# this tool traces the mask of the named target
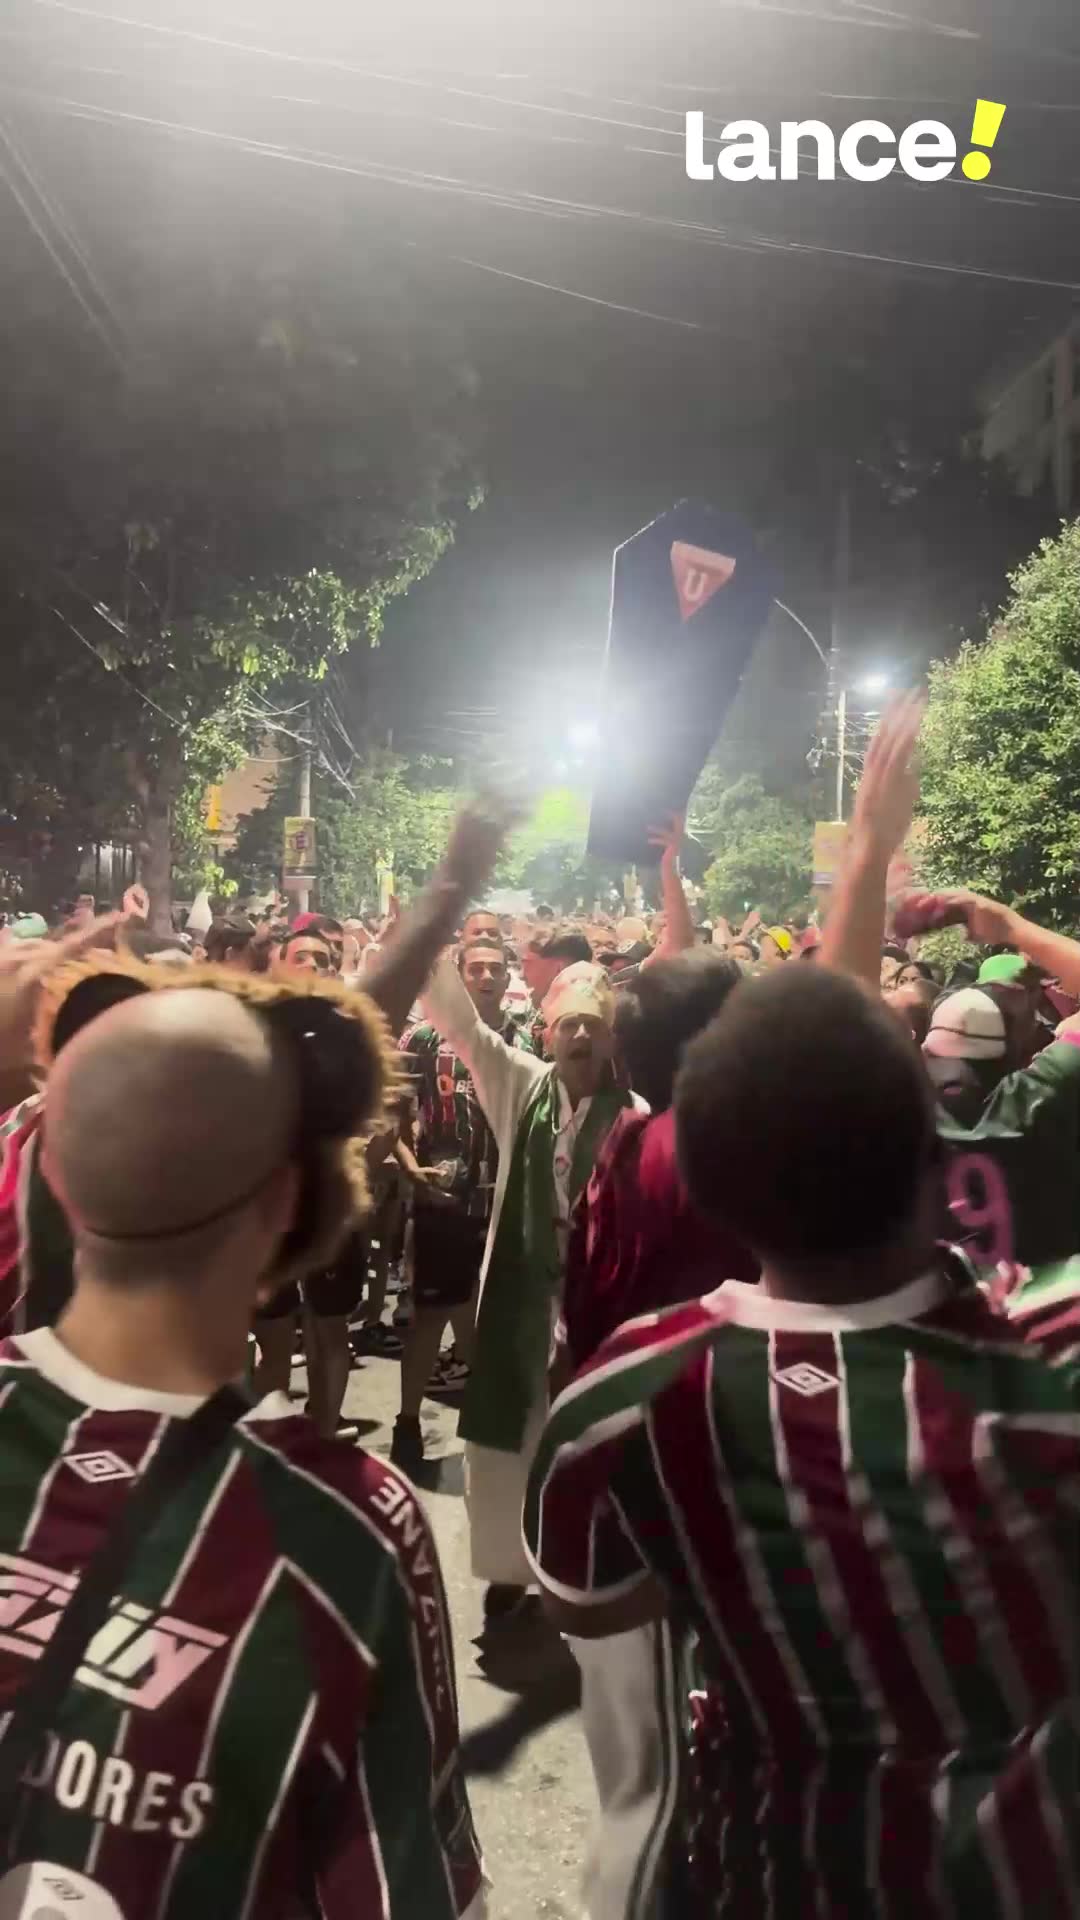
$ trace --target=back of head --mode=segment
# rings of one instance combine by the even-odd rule
[[[686,1046],[715,1017],[742,976],[738,965],[712,949],[702,948],[651,963],[618,995],[615,1020],[616,1044],[634,1088],[657,1114],[671,1105],[676,1075]]]
[[[564,968],[576,963],[589,963],[594,957],[590,941],[583,932],[570,928],[557,928],[550,932],[541,932],[529,944],[530,950],[546,960],[557,961]]]
[[[932,1102],[919,1055],[904,1030],[881,1004],[848,978],[817,968],[794,967],[743,984],[704,1033],[691,1044],[676,1085],[675,1104],[679,1158],[691,1195],[702,1212],[722,1223],[757,1253],[794,1264],[841,1260],[885,1246],[912,1222],[935,1139]]]
[[[130,997],[89,1022],[60,1052],[49,1075],[44,1142],[46,1174],[70,1218],[77,1243],[86,1248],[100,1277],[121,1279],[183,1274],[186,1264],[207,1257],[242,1208],[290,1161],[299,1127],[299,1080],[292,1062],[264,1019],[228,994],[180,988]]]
[[[947,992],[935,1002],[924,1046],[927,1055],[939,1060],[970,1063],[976,1066],[980,1083],[988,1094],[1002,1077],[1029,1063],[1034,1044],[1034,1002],[1026,989],[997,982]]]
[[[254,923],[245,917],[236,919],[220,917],[213,921],[204,938],[204,945],[207,959],[214,964],[224,964],[230,955],[244,953],[254,939],[256,930]]]

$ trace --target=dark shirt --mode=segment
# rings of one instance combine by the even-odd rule
[[[563,1319],[569,1364],[579,1369],[622,1321],[696,1298],[730,1279],[754,1282],[759,1270],[751,1254],[730,1235],[703,1218],[692,1205],[676,1163],[673,1110],[653,1116],[627,1110],[618,1117],[572,1222],[563,1305]]]
[[[454,1196],[471,1219],[487,1220],[491,1214],[498,1163],[496,1141],[482,1110],[467,1065],[432,1025],[420,1024],[405,1035],[400,1044],[417,1096],[416,1158],[420,1165],[444,1167],[443,1190]],[[509,1017],[499,1031],[507,1044],[531,1052],[527,1037]]]

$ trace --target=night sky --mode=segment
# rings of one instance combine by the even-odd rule
[[[392,613],[376,671],[357,680],[357,704],[402,746],[482,755],[489,730],[548,727],[595,699],[614,545],[683,493],[701,494],[782,536],[791,488],[821,489],[837,450],[857,456],[862,382],[918,434],[948,444],[970,423],[978,381],[1067,321],[1080,286],[1080,10],[1073,0],[798,0],[699,4],[387,5],[236,0],[226,9],[189,0],[12,0],[5,10],[0,108],[63,198],[117,299],[134,253],[155,246],[167,281],[170,229],[184,233],[185,260],[215,194],[241,195],[272,249],[277,218],[330,196],[360,247],[393,247],[479,375],[488,499],[430,578]],[[839,131],[854,118],[945,119],[965,148],[977,95],[1008,103],[986,184],[887,182],[690,183],[683,167],[683,113],[703,110],[710,153],[726,118],[822,118]],[[769,641],[764,672],[780,676],[789,721],[815,696],[814,659],[793,629]],[[791,594],[815,628],[829,613],[821,590],[830,531],[823,517],[819,554],[777,555]]]

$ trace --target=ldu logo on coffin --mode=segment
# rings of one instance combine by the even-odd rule
[[[735,558],[675,540],[671,547],[671,568],[682,620],[684,624],[706,605],[716,592],[726,586],[736,572]]]

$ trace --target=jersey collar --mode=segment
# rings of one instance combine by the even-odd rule
[[[142,1411],[175,1417],[188,1417],[202,1405],[206,1396],[152,1390],[127,1384],[99,1374],[72,1355],[50,1328],[41,1328],[15,1337],[8,1345],[44,1378],[72,1399],[95,1411],[112,1412]],[[288,1418],[294,1411],[286,1395],[275,1393],[266,1397],[258,1409],[259,1419]]]
[[[843,1333],[877,1329],[918,1319],[943,1304],[950,1292],[949,1279],[936,1269],[887,1294],[839,1307],[823,1304],[779,1298],[765,1293],[759,1285],[730,1280],[708,1297],[709,1303],[723,1307],[731,1323],[766,1331],[800,1333]]]

